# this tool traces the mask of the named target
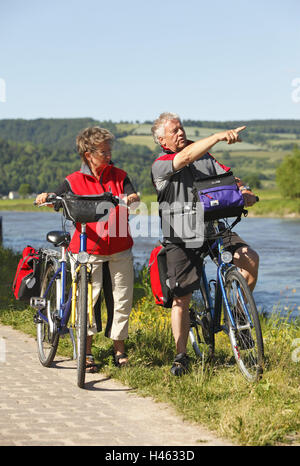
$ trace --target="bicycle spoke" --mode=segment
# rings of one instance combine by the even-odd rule
[[[207,306],[208,300],[206,296],[206,292],[202,282],[201,283],[200,289],[201,295],[197,304],[197,308],[193,309],[190,309],[190,322],[189,339],[196,356],[203,360],[207,359],[209,360],[213,358],[214,352],[215,342],[211,315]]]
[[[37,338],[38,354],[41,364],[47,367],[51,366],[57,350],[59,340],[59,336],[55,329],[53,334],[51,334],[50,327],[47,321],[47,308],[39,310],[44,317],[45,315],[45,319],[39,316],[36,321],[37,323]],[[53,264],[50,263],[46,269],[41,288],[41,297],[43,297],[55,272],[55,268]],[[56,285],[54,281],[47,294],[46,299],[50,306],[50,312],[53,317],[56,310]]]

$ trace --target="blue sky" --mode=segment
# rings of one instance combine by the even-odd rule
[[[91,0],[87,2],[76,0],[2,0],[0,10],[0,83],[2,87],[2,100],[0,97],[0,118],[62,118],[91,117],[101,120],[152,120],[163,111],[178,112],[183,119],[216,120],[233,120],[275,118],[300,118],[300,0],[229,0],[225,1],[179,0],[124,1],[120,0]]]

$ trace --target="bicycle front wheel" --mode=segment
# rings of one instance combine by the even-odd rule
[[[263,370],[264,353],[262,332],[256,305],[248,285],[245,279],[238,270],[233,269],[228,271],[225,278],[225,291],[232,316],[232,320],[227,311],[225,317],[228,327],[229,337],[233,353],[239,368],[246,379],[251,382],[255,382],[261,377]]]
[[[87,330],[87,322],[88,300],[88,290],[87,273],[87,269],[86,265],[81,265],[79,275],[78,283],[77,306],[77,326],[76,330],[77,340],[77,384],[80,388],[84,388],[85,381],[86,363],[86,352]]]
[[[57,302],[57,293],[56,280],[54,280],[48,291],[47,290],[51,281],[55,273],[56,269],[55,265],[53,263],[49,263],[42,280],[40,297],[46,298],[47,302],[45,309],[39,310],[43,317],[37,317],[37,346],[39,359],[42,365],[46,367],[50,367],[56,354],[59,341],[59,335],[55,323],[55,318]],[[54,326],[52,329],[49,325],[47,312],[48,306],[49,306],[50,315],[54,321]],[[45,295],[46,291],[47,291],[47,295]]]

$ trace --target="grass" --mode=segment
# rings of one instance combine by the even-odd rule
[[[141,396],[150,396],[156,400],[168,403],[173,406],[184,419],[205,425],[218,435],[229,439],[239,445],[274,445],[299,443],[300,397],[299,387],[300,364],[299,343],[300,333],[299,320],[293,321],[287,316],[282,319],[277,311],[269,318],[261,317],[265,345],[266,365],[263,377],[257,384],[249,385],[240,374],[236,366],[226,337],[221,334],[217,334],[216,349],[216,359],[213,365],[203,364],[194,357],[190,347],[189,351],[192,361],[191,372],[178,380],[169,373],[175,350],[170,325],[170,311],[155,306],[152,298],[147,271],[143,269],[136,278],[133,309],[130,320],[130,335],[126,343],[130,364],[127,368],[119,370],[112,365],[112,342],[99,333],[95,339],[92,350],[103,372],[131,387]],[[15,300],[10,290],[19,257],[9,250],[0,249],[0,271],[2,279],[0,283],[0,322],[35,336],[35,327],[33,323],[33,310],[25,304]],[[68,339],[62,339],[59,345],[59,353],[66,356],[71,356],[72,350]]]
[[[259,202],[255,204],[255,205],[248,209],[250,216],[273,217],[300,217],[300,199],[291,199],[283,198],[280,193],[278,189],[271,189],[269,190],[255,190],[255,192],[259,197]]]
[[[249,216],[274,217],[300,217],[300,199],[284,199],[277,188],[270,189],[254,190],[261,200],[249,209],[248,208]],[[44,207],[39,209],[33,205],[32,199],[20,199],[18,200],[0,200],[0,210],[31,211],[46,211],[50,213],[51,209]],[[158,213],[158,209],[157,204],[150,205],[157,202],[156,194],[141,195],[141,201],[146,205],[148,213],[154,215]]]
[[[34,206],[34,199],[0,199],[0,211],[8,210],[21,211],[50,211],[52,210],[47,207],[40,207]]]
[[[274,188],[272,189],[262,189],[258,190],[254,189],[255,194],[259,197],[259,202],[253,206],[248,208],[248,212],[249,216],[270,217],[300,217],[300,199],[286,199],[282,197],[278,189]],[[151,211],[151,204],[156,202],[156,194],[150,195],[151,194],[142,196],[141,200],[145,203],[149,212]],[[152,209],[153,214],[156,212],[153,204]]]

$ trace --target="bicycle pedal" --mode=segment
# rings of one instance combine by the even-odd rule
[[[34,297],[30,298],[30,306],[37,309],[41,309],[46,308],[46,304],[47,302],[45,298],[37,297]]]

